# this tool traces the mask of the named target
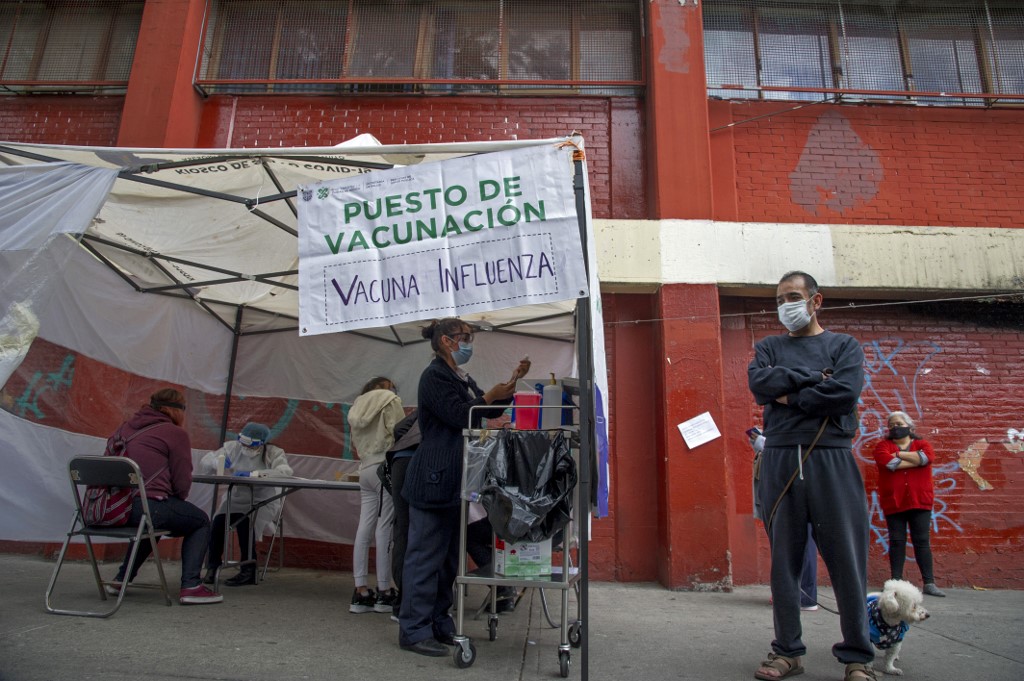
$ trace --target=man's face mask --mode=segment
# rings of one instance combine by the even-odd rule
[[[780,321],[790,332],[794,332],[804,328],[811,322],[811,316],[807,309],[807,300],[796,301],[788,302],[778,306],[778,316]]]

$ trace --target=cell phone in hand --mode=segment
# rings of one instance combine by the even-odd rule
[[[759,427],[754,427],[750,428],[745,431],[749,439],[750,438],[755,438],[763,434]]]

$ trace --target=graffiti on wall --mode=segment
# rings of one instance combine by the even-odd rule
[[[918,396],[918,380],[932,371],[927,365],[934,356],[942,352],[942,348],[935,342],[918,340],[906,341],[900,338],[891,338],[863,343],[865,376],[860,406],[860,427],[853,444],[854,453],[859,460],[871,466],[876,465],[867,446],[885,436],[888,414],[894,411],[904,411],[916,420],[923,415]],[[938,534],[943,526],[962,534],[962,528],[948,514],[949,500],[957,487],[956,473],[961,467],[960,461],[932,464],[935,491],[935,503],[932,516],[932,530]],[[871,531],[875,543],[881,546],[884,554],[889,552],[888,532],[876,490],[871,490],[869,504]]]
[[[279,441],[285,434],[294,443],[310,445],[310,435],[314,436],[312,447],[326,454],[350,461],[356,458],[347,417],[350,404],[306,402],[300,400],[235,397],[232,401],[232,414],[241,414],[228,424],[237,430],[242,424],[234,422],[243,419],[265,422],[271,430],[271,438]],[[85,432],[89,428],[74,423],[75,413],[67,408],[74,381],[77,354],[73,352],[54,353],[45,348],[30,354],[0,392],[0,407],[20,418]],[[188,412],[188,425],[195,447],[217,446],[221,430],[222,400],[190,399],[191,407]],[[95,398],[103,399],[103,395],[93,395],[96,386],[79,387]],[[238,433],[229,428],[225,439],[234,439]],[[250,400],[250,405],[240,404]]]
[[[75,356],[67,353],[58,369],[50,372],[39,370],[35,371],[28,379],[20,397],[15,398],[5,395],[9,399],[9,403],[2,406],[21,418],[31,417],[40,421],[44,420],[46,416],[39,400],[49,392],[58,393],[69,389],[73,381]]]
[[[280,412],[273,419],[262,416],[267,411],[264,405],[269,401],[265,398],[249,398],[241,396],[232,399],[232,411],[248,412],[241,404],[249,400],[256,401],[259,406],[251,411],[262,414],[256,420],[265,421],[270,430],[270,440],[280,442],[282,437],[293,426],[300,430],[304,427],[301,416],[303,408],[322,418],[329,412],[337,412],[340,416],[340,432],[333,435],[341,441],[341,451],[337,457],[344,460],[355,460],[355,456],[347,416],[351,405],[340,403],[305,403],[297,399],[284,399]],[[204,408],[206,403],[200,401],[201,409],[194,418],[193,425],[209,433],[220,433],[222,415],[212,413]],[[228,428],[225,435],[226,440],[234,440],[237,436],[237,431]],[[232,424],[237,427],[243,425],[240,421]],[[271,400],[275,405],[283,400]],[[328,416],[327,420],[334,421],[339,420]]]
[[[983,438],[970,444],[959,456],[959,466],[978,487],[982,491],[988,491],[994,489],[993,485],[980,474],[979,469],[990,446],[998,443],[990,442],[988,438]],[[1024,452],[1024,430],[1009,427],[1007,431],[1006,440],[998,442],[1005,450],[1014,453]]]

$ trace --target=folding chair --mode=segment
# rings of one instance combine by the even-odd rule
[[[47,588],[45,599],[47,612],[57,614],[106,618],[115,613],[120,607],[128,585],[127,578],[121,583],[114,606],[104,611],[57,609],[51,602],[54,589],[68,549],[73,538],[79,536],[83,537],[88,553],[98,593],[103,601],[108,600],[105,587],[115,583],[102,581],[92,542],[92,537],[102,537],[131,542],[129,565],[134,563],[140,541],[151,541],[152,554],[160,579],[160,584],[132,584],[133,587],[161,589],[168,607],[172,603],[157,547],[157,539],[161,536],[168,535],[170,531],[154,529],[145,490],[144,481],[137,464],[132,460],[125,457],[101,456],[77,456],[69,462],[69,474],[75,502],[75,510],[70,528],[58,556],[56,565]],[[131,487],[136,489],[142,503],[142,514],[138,524],[117,527],[85,525],[83,511],[83,496],[85,486]]]
[[[281,502],[275,522],[275,527],[274,532],[271,536],[259,580],[264,581],[269,570],[275,544],[278,544],[278,558],[277,565],[274,571],[280,570],[284,564],[284,537],[283,526],[286,497],[282,497]]]

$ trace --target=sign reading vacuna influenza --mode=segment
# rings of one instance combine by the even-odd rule
[[[547,145],[374,172],[299,187],[298,216],[299,225],[300,335],[311,335],[583,297],[587,294],[587,282],[572,184],[571,150]]]

